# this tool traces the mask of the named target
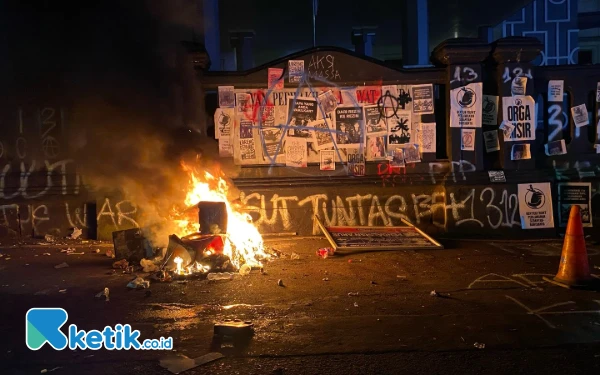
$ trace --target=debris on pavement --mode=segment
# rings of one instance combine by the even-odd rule
[[[144,258],[140,260],[140,264],[143,269],[144,272],[156,272],[160,269],[159,268],[153,261]]]
[[[474,343],[474,347],[479,349],[483,349],[485,348],[485,344],[484,343],[480,343],[476,342]]]
[[[233,280],[234,276],[234,273],[230,272],[221,272],[219,273],[212,273],[208,274],[207,279],[210,280]]]
[[[47,369],[43,369],[39,372],[42,373],[46,373],[54,371],[59,369],[62,367],[56,367],[49,370]]]
[[[59,264],[54,267],[56,269],[60,269],[69,267],[69,266],[66,262],[62,262],[64,263]]]
[[[109,288],[105,287],[103,291],[95,295],[96,298],[100,298],[105,297],[105,301],[108,302],[110,297],[109,296]]]
[[[434,290],[433,289],[430,293],[430,296],[435,297],[439,297],[439,293]]]
[[[370,280],[370,284],[373,285],[378,285],[378,283],[377,282],[372,280],[371,282]]]
[[[284,285],[283,280],[281,279],[279,279],[277,283],[278,286],[283,287]]]
[[[290,256],[290,259],[293,260],[299,260],[300,258],[300,257],[297,253],[293,252],[292,253]]]
[[[354,304],[354,307],[358,308],[359,306],[357,302],[354,302],[353,306]]]
[[[317,250],[316,255],[324,259],[335,254],[335,250],[331,248],[321,248]]]
[[[350,292],[346,295],[351,296],[358,296],[359,294],[359,292]]]
[[[41,255],[45,256],[49,256],[52,254],[48,253],[44,253]]]
[[[54,243],[55,241],[55,237],[49,234],[46,234],[44,237],[45,241],[49,243]]]
[[[5,260],[6,261],[10,260],[11,258],[10,257],[6,257]]]
[[[84,252],[68,252],[67,255],[84,255]]]
[[[250,274],[251,270],[251,266],[247,264],[243,264],[240,268],[239,271],[240,275],[245,276],[249,274]]]
[[[214,361],[224,357],[224,355],[220,353],[216,352],[212,352],[200,357],[194,358],[190,358],[182,354],[178,354],[177,356],[173,356],[160,360],[160,366],[166,369],[175,375],[202,365],[207,364]]]
[[[128,288],[137,289],[145,289],[149,288],[150,284],[150,282],[140,277],[138,277],[128,283],[127,286]]]
[[[69,238],[75,240],[79,238],[82,234],[82,230],[74,226],[73,231]]]
[[[128,265],[129,267],[129,262],[125,259],[121,259],[123,260],[113,262],[113,266],[112,264],[113,269],[127,269]]]
[[[242,321],[237,319],[235,320],[226,320],[221,322],[215,323],[214,328],[214,335],[222,337],[226,336],[229,337],[243,337],[248,338],[253,336],[254,332],[254,324],[249,321]]]
[[[61,289],[60,288],[59,293],[63,293],[63,294],[67,292],[67,289]]]
[[[95,252],[97,254],[99,254],[100,253],[100,249],[96,249]]]
[[[594,268],[599,269],[600,269],[600,266],[594,266]]]
[[[407,281],[407,277],[403,275],[398,275],[396,276],[399,281]]]
[[[111,258],[115,258],[114,251],[111,249],[107,249],[105,254],[106,254],[107,257]]]

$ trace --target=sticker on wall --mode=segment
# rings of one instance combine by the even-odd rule
[[[515,161],[522,160],[531,159],[530,144],[513,144],[511,150],[511,160]]]
[[[274,90],[281,90],[284,88],[284,84],[283,69],[281,68],[268,68],[268,84],[267,88],[269,91]]]
[[[240,156],[242,163],[246,163],[251,162],[256,160],[256,151],[255,142],[253,138],[248,138],[246,139],[239,139],[239,148]]]
[[[366,131],[367,136],[376,135],[387,135],[387,125],[385,115],[382,111],[383,109],[376,105],[370,106],[364,106],[365,117]]]
[[[504,183],[506,182],[506,178],[504,172],[505,171],[499,170],[495,171],[488,171],[488,175],[491,183]]]
[[[518,184],[518,190],[519,212],[523,229],[554,228],[551,189],[550,183],[532,183],[530,184]]]
[[[288,63],[288,77],[289,83],[300,83],[304,74],[304,60],[289,60]]]
[[[600,102],[600,82],[598,82],[597,85],[596,98],[596,102]]]
[[[412,99],[413,109],[414,114],[434,114],[434,107],[433,84],[427,84],[425,85],[417,85],[411,86]]]
[[[218,142],[219,146],[219,156],[222,157],[231,157],[233,156],[233,152],[231,140],[227,137],[222,137],[224,138],[219,138]]]
[[[419,140],[418,144],[420,148],[421,153],[436,153],[436,123],[421,123],[420,126],[419,136]]]
[[[585,103],[578,106],[574,107],[571,108],[571,113],[576,127],[580,127],[584,126],[589,125],[588,111],[587,110],[586,105]]]
[[[420,155],[419,148],[417,144],[408,144],[401,147],[404,149],[404,159],[406,163],[416,163],[421,161]]]
[[[218,97],[219,107],[226,108],[231,108],[235,107],[235,101],[234,86],[218,86]]]
[[[527,82],[527,78],[526,77],[518,76],[513,79],[511,85],[511,91],[512,95],[525,95]]]
[[[288,130],[287,136],[297,138],[312,138],[311,133],[309,128],[309,124],[317,120],[317,101],[312,98],[301,98],[288,102],[289,129]]]
[[[400,167],[405,167],[404,153],[404,149],[400,147],[396,147],[388,151],[388,158],[390,166],[393,167],[399,168]]]
[[[571,182],[567,183],[558,183],[559,226],[566,227],[570,213],[570,210],[573,205],[577,205],[580,207],[582,226],[585,227],[593,227],[592,218],[592,189],[590,181],[586,183],[576,182]]]
[[[253,110],[252,105],[252,95],[249,93],[239,93],[241,92],[235,93],[236,107],[237,115],[243,115],[247,118],[252,118],[252,114]]]
[[[565,141],[566,140],[562,139],[556,141],[550,142],[544,145],[545,149],[546,156],[563,155],[567,153]]]
[[[297,138],[288,138],[286,141],[286,147],[285,151],[286,157],[286,166],[291,167],[295,167],[300,168],[307,167],[307,144],[306,140]]]
[[[510,123],[503,121],[499,128],[503,133],[504,140],[506,141],[507,139],[510,140],[510,136],[513,131],[515,128],[515,126]]]
[[[551,102],[563,102],[564,86],[564,81],[562,80],[550,80],[548,84],[548,101]]]
[[[335,95],[332,90],[327,90],[329,91],[324,92],[319,95],[317,99],[319,107],[318,110],[320,112],[319,115],[326,114],[333,112],[338,105],[337,97]]]
[[[503,118],[506,123],[515,126],[507,138],[505,131],[504,141],[512,141],[535,140],[535,127],[536,123],[535,110],[535,100],[530,96],[517,96],[513,97],[503,97]]]
[[[500,150],[500,147],[498,133],[496,130],[492,130],[494,131],[489,131],[483,132],[484,141],[486,150],[486,153],[494,152]]]
[[[320,150],[334,146],[334,140],[333,138],[334,134],[333,127],[329,119],[321,119],[316,121],[309,124],[309,128],[310,127],[314,128],[312,142],[314,147],[316,147],[316,150]]]
[[[386,137],[388,137],[385,134],[381,135],[367,135],[367,149],[366,147],[367,155],[367,161],[385,160],[386,156]]]
[[[336,141],[338,147],[359,147],[364,141],[364,116],[362,107],[338,107],[335,111]]]
[[[497,120],[499,98],[498,96],[488,95],[483,95],[482,110],[482,125],[497,125],[498,119]]]
[[[411,111],[407,110],[401,110],[395,111],[388,109],[386,117],[387,117],[388,135],[388,144],[393,145],[408,144],[411,140],[412,116]]]
[[[365,155],[361,150],[355,149],[351,149],[353,150],[348,150],[347,159],[348,174],[355,176],[364,176],[366,171]]]
[[[262,142],[263,154],[263,159],[266,161],[270,161],[284,154],[285,141],[284,139],[284,130],[279,127],[261,127],[259,130]]]
[[[331,171],[335,170],[335,151],[333,150],[321,150],[320,153],[320,170],[325,171]]]
[[[254,123],[252,121],[244,119],[240,119],[239,124],[239,136],[238,134],[239,139],[248,139],[253,138]]]
[[[450,109],[450,127],[461,127],[474,128],[481,127],[482,103],[482,83],[471,83],[471,84],[451,90],[450,95],[451,108]]]
[[[215,139],[219,139],[224,138],[230,139],[231,135],[231,130],[234,119],[234,108],[217,108],[214,115]]]
[[[461,129],[461,150],[466,151],[474,151],[475,147],[474,142],[475,144],[475,129]]]
[[[412,109],[411,105],[412,101],[411,93],[410,91],[411,85],[399,85],[397,86],[398,94],[398,98],[396,106],[400,109],[405,110],[410,110]]]

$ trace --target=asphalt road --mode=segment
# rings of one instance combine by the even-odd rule
[[[445,242],[446,250],[376,252],[341,254],[325,259],[317,258],[315,250],[328,244],[322,238],[287,238],[268,241],[268,245],[283,252],[284,256],[265,265],[266,274],[254,271],[248,276],[237,275],[232,281],[190,280],[184,283],[151,283],[149,291],[127,289],[126,284],[135,276],[111,271],[112,260],[103,255],[107,245],[76,243],[83,255],[67,255],[59,251],[75,244],[61,246],[25,245],[18,247],[0,244],[0,295],[2,302],[0,319],[0,374],[38,374],[45,369],[55,374],[169,374],[158,362],[168,356],[183,355],[194,358],[218,349],[224,358],[185,372],[189,374],[484,374],[546,373],[594,374],[600,370],[600,292],[568,290],[541,280],[544,275],[553,276],[557,271],[561,241],[531,242],[468,241],[456,243]],[[33,352],[25,346],[25,312],[32,307],[63,307],[69,312],[68,324],[77,324],[79,329],[97,329],[126,322],[141,331],[142,338],[173,337],[175,351],[55,351],[47,346]],[[254,322],[255,334],[244,347],[226,342],[216,349],[212,341],[214,323],[228,318]],[[592,267],[600,265],[600,246],[590,244],[587,249]],[[110,302],[95,298],[105,287],[110,288]],[[69,263],[67,268],[55,269],[55,264]],[[298,254],[300,259],[289,259],[292,253]]]

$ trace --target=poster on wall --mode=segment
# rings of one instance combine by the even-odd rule
[[[253,138],[254,123],[250,120],[246,120],[242,118],[239,122],[240,126],[239,127],[239,139],[248,139]]]
[[[475,149],[475,136],[476,132],[474,131],[477,129],[461,129],[461,150],[466,151],[474,151]]]
[[[484,141],[486,150],[487,153],[497,151],[501,150],[500,149],[500,147],[498,133],[495,129],[491,131],[483,132]]]
[[[346,87],[341,89],[340,94],[341,98],[340,105],[349,106],[358,106],[357,96],[356,91],[356,87]]]
[[[411,111],[407,110],[401,110],[395,111],[395,114],[390,114],[392,110],[388,110],[387,120],[388,126],[388,144],[391,145],[407,144],[411,142],[412,115]]]
[[[357,147],[364,143],[364,115],[362,107],[338,107],[335,111],[336,139],[337,145],[339,147]]]
[[[347,160],[348,174],[355,176],[364,176],[366,169],[365,156],[363,151],[359,149],[352,149],[348,151],[347,156]]]
[[[299,168],[307,167],[307,143],[305,140],[297,138],[288,138],[286,141],[286,147],[285,151],[286,159],[286,166],[291,167],[301,167]]]
[[[571,206],[576,205],[580,206],[581,218],[583,227],[592,227],[592,206],[591,202],[592,194],[591,182],[583,183],[579,182],[575,183],[558,183],[558,190],[559,218],[559,225],[564,228],[567,224],[570,213]]]
[[[235,107],[235,101],[234,86],[218,86],[218,97],[219,107],[224,108],[231,108]]]
[[[279,156],[283,155],[284,153],[285,142],[284,137],[284,132],[282,128],[276,127],[266,128],[264,127],[259,129],[259,133],[261,137],[261,146],[263,150],[263,159],[266,161],[271,161]]]
[[[304,60],[289,60],[288,63],[288,77],[289,83],[300,83],[304,74]]]
[[[419,143],[421,153],[436,153],[436,123],[421,123],[420,126],[419,136],[418,145]]]
[[[396,101],[397,103],[398,93],[397,85],[385,85],[383,86],[382,87],[382,99],[379,104],[383,107],[393,107],[397,106]]]
[[[530,144],[513,144],[511,150],[511,160],[515,161],[520,160],[522,160],[531,159]]]
[[[219,157],[232,157],[233,155],[233,150],[231,140],[227,137],[221,137],[223,138],[219,138],[218,142],[219,146]]]
[[[598,82],[597,85],[596,98],[596,102],[599,102],[600,104],[600,82]]]
[[[284,84],[283,69],[279,68],[268,68],[268,85],[267,87],[268,91],[275,90],[281,90],[284,88]]]
[[[414,114],[434,114],[434,107],[433,84],[427,84],[425,85],[415,85],[411,86],[412,99],[413,111]]]
[[[511,94],[514,95],[525,95],[526,92],[527,78],[522,76],[518,76],[514,78],[513,79],[511,85]]]
[[[580,127],[584,126],[589,125],[588,111],[587,110],[586,105],[585,103],[578,106],[572,107],[571,110],[572,117],[576,127]]]
[[[231,136],[231,130],[234,119],[234,108],[217,108],[214,115],[215,139],[225,138],[229,139]]]
[[[399,85],[397,86],[398,92],[398,99],[396,105],[393,107],[398,107],[398,109],[407,110],[411,110],[412,112],[411,102],[412,104],[411,89],[410,91],[411,85]]]
[[[236,107],[237,115],[243,115],[247,118],[252,118],[252,95],[249,93],[241,93],[239,92],[235,94]]]
[[[560,139],[562,140],[554,141],[550,142],[544,145],[545,147],[545,152],[547,156],[563,155],[567,153],[566,145],[564,139]]]
[[[316,121],[317,117],[317,104],[316,100],[307,98],[300,98],[293,101],[289,101],[288,105],[289,127],[287,135],[290,137],[299,138],[311,138],[311,133],[308,128],[310,123]]]
[[[319,117],[321,117],[323,113],[328,114],[332,112],[337,108],[338,104],[337,98],[331,89],[318,95],[317,99],[319,107],[318,109],[319,113]]]
[[[535,102],[531,96],[516,96],[512,97],[503,97],[503,118],[506,123],[514,126],[508,138],[505,133],[504,142],[512,141],[535,140],[536,121],[535,112]]]
[[[385,133],[384,135],[367,135],[367,149],[366,147],[367,155],[367,161],[385,160],[386,156],[386,137]]]
[[[554,228],[552,202],[551,187],[550,183],[531,183],[529,184],[518,184],[518,191],[519,212],[521,220],[522,229]]]
[[[255,142],[253,138],[249,138],[245,139],[239,139],[239,147],[240,157],[243,163],[250,163],[256,160],[256,151]]]
[[[320,170],[327,171],[331,171],[335,170],[335,151],[333,150],[321,150],[320,153]]]
[[[404,159],[406,163],[416,163],[421,161],[419,149],[419,146],[416,144],[407,144],[402,146],[404,154]]]
[[[551,102],[563,102],[564,85],[564,81],[562,80],[550,80],[548,84],[548,101]]]
[[[387,135],[387,127],[386,120],[385,116],[381,113],[380,108],[376,104],[371,106],[364,106],[365,118],[366,130],[367,136],[372,135]]]
[[[482,105],[482,83],[471,83],[471,84],[451,90],[450,95],[451,108],[450,109],[450,127],[460,127],[474,128],[481,127]]]
[[[381,86],[360,86],[356,88],[356,99],[359,104],[377,104],[377,103],[381,96],[382,88]]]
[[[400,147],[396,147],[392,149],[388,149],[388,159],[391,167],[405,167],[404,153],[404,149]]]
[[[497,125],[498,121],[497,117],[498,113],[498,109],[499,97],[491,95],[483,95],[482,110],[482,125]]]
[[[313,134],[313,138],[312,143],[316,150],[321,150],[327,148],[332,147],[334,143],[333,136],[333,127],[329,119],[322,119],[311,123],[310,126],[314,128]]]

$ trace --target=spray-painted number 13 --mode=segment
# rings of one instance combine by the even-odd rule
[[[449,83],[459,82],[463,80],[467,82],[471,82],[475,81],[478,77],[478,74],[470,67],[463,67],[457,66],[455,69],[454,75],[453,76],[453,80]],[[461,76],[461,72],[462,74],[462,79]]]

